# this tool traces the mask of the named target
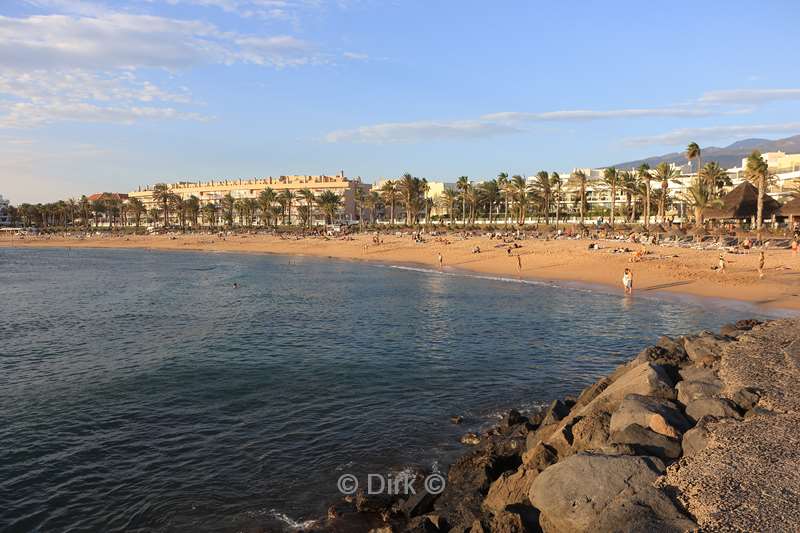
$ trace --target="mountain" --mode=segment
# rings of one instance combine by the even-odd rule
[[[739,166],[742,158],[746,157],[754,150],[759,149],[762,153],[766,152],[781,151],[788,153],[800,153],[800,134],[790,137],[774,140],[754,138],[741,140],[722,148],[710,146],[702,148],[702,158],[703,164],[712,161],[716,161],[724,168]],[[677,152],[658,156],[653,156],[638,160],[615,164],[614,168],[635,168],[644,163],[649,164],[651,168],[662,162],[681,164],[687,164],[685,153]]]

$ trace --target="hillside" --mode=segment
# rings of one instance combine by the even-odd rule
[[[750,154],[755,148],[762,152],[781,151],[788,153],[800,153],[800,134],[782,139],[774,140],[754,138],[741,140],[724,147],[702,147],[702,158],[704,163],[716,160],[724,169],[740,165],[741,159]],[[685,153],[675,152],[658,156],[653,156],[642,159],[615,164],[615,168],[627,168],[638,167],[644,162],[653,167],[662,162],[685,164],[686,160]]]

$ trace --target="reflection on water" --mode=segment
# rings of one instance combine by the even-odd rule
[[[336,493],[336,481],[343,467],[357,475],[417,464],[445,463],[460,451],[459,433],[484,424],[490,416],[512,406],[531,406],[577,391],[665,333],[683,333],[754,315],[752,310],[638,295],[627,298],[590,288],[563,289],[544,283],[353,263],[267,256],[98,250],[5,250],[0,251],[0,280],[7,312],[0,324],[0,529],[29,530],[153,530],[234,531],[253,523],[273,527],[319,515]],[[458,428],[448,423],[450,414],[464,414],[467,424]]]

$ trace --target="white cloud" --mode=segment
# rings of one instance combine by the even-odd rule
[[[512,126],[487,122],[465,120],[463,121],[426,121],[399,123],[387,123],[346,130],[339,130],[328,133],[325,137],[326,142],[398,143],[405,143],[436,140],[480,138],[516,132],[518,130]]]
[[[312,47],[303,41],[290,36],[243,35],[232,32],[223,32],[213,25],[202,21],[173,19],[156,16],[115,13],[94,17],[84,17],[64,15],[47,15],[18,18],[0,16],[0,66],[16,68],[62,68],[69,67],[98,69],[147,67],[179,69],[199,64],[240,62],[281,67],[308,63],[313,53]]]
[[[200,114],[174,107],[194,104],[187,89],[165,89],[141,76],[149,69],[164,69],[174,72],[196,65],[245,63],[268,67],[280,68],[322,61],[310,43],[288,35],[255,35],[224,31],[204,21],[174,19],[157,16],[114,12],[80,0],[28,0],[33,5],[74,13],[38,15],[19,18],[0,16],[0,127],[8,128],[37,126],[61,120],[130,123],[142,119],[161,119],[204,120]]]
[[[369,55],[365,53],[351,52],[346,51],[341,55],[346,59],[357,61],[365,61],[369,59]]]
[[[800,100],[800,89],[739,89],[737,90],[726,90],[706,92],[699,100],[704,103],[726,104],[737,103],[761,103],[778,100]]]
[[[725,139],[741,139],[764,134],[776,134],[790,132],[800,132],[800,121],[790,123],[743,125],[732,125],[692,128],[686,128],[676,129],[659,135],[638,137],[627,139],[625,143],[631,145],[683,145],[690,141],[705,141]]]
[[[567,110],[544,112],[500,112],[483,115],[480,119],[508,122],[570,121],[585,121],[624,118],[659,117],[704,117],[719,114],[719,111],[709,109],[692,107],[669,107],[665,108],[636,108],[612,110]]]

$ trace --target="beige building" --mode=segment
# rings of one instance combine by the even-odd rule
[[[345,177],[343,171],[334,176],[320,175],[292,175],[276,177],[232,180],[216,180],[201,182],[180,182],[167,185],[170,191],[185,200],[193,196],[199,198],[201,206],[211,203],[219,206],[223,198],[229,194],[235,199],[257,199],[263,190],[271,189],[279,196],[290,190],[294,197],[291,208],[291,218],[293,222],[298,220],[297,208],[305,203],[299,193],[307,189],[317,196],[326,191],[331,191],[342,197],[342,206],[339,218],[344,221],[356,221],[355,191],[360,188],[369,193],[370,185],[362,182],[360,177],[352,179]],[[148,210],[160,207],[153,201],[153,186],[148,186],[129,193],[129,198],[136,198],[143,202]],[[321,220],[320,213],[315,213],[314,221]]]

